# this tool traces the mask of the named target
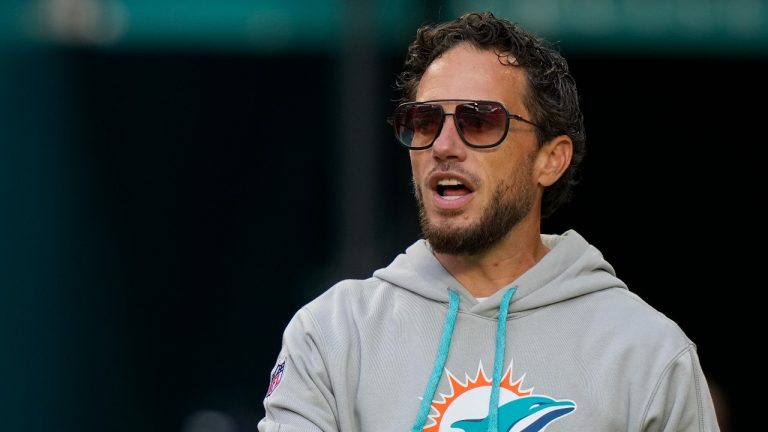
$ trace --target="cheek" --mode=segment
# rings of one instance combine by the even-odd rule
[[[535,154],[531,153],[523,154],[519,153],[507,154],[506,157],[498,159],[492,168],[488,168],[493,172],[498,173],[497,176],[502,177],[506,180],[519,180],[524,179],[527,181],[533,179],[536,160]]]
[[[410,159],[412,171],[412,174],[415,179],[419,179],[423,175],[424,159],[419,153],[415,153],[411,152]]]
[[[480,174],[491,182],[489,184],[496,184],[500,182],[508,182],[515,177],[518,169],[516,165],[509,162],[509,159],[505,162],[503,161],[495,163],[491,165],[486,165],[483,169]]]

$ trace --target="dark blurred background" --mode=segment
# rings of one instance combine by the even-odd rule
[[[575,201],[545,223],[545,233],[576,229],[601,250],[634,292],[677,322],[698,346],[703,368],[723,401],[721,414],[730,416],[730,431],[746,427],[751,408],[738,387],[755,380],[743,340],[762,334],[747,310],[761,287],[759,242],[758,179],[762,178],[768,45],[768,0],[634,1],[627,0],[429,1],[131,0],[4,0],[0,5],[0,431],[133,431],[232,432],[255,431],[282,331],[295,310],[341,278],[367,277],[420,236],[409,187],[408,153],[397,145],[383,119],[394,106],[393,84],[409,41],[420,23],[451,19],[468,10],[489,9],[557,42],[568,59],[583,97],[589,149]]]

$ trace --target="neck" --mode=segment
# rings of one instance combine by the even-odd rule
[[[477,297],[488,297],[515,280],[542,259],[549,250],[541,241],[539,226],[529,227],[518,225],[505,236],[500,242],[481,254],[473,255],[454,255],[435,253],[437,259],[451,275],[455,278],[473,295]]]

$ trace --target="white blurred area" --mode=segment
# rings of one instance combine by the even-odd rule
[[[67,44],[104,45],[118,40],[125,32],[128,21],[127,9],[121,0],[38,0],[29,11],[28,22],[33,35],[50,41]]]

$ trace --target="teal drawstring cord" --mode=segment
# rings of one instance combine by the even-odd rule
[[[453,332],[458,312],[460,298],[456,291],[448,291],[450,296],[448,310],[433,370],[426,386],[415,422],[412,428],[412,432],[418,432],[422,431],[428,417],[432,401],[444,369],[450,347]],[[491,393],[489,403],[489,415],[488,432],[498,432],[498,403],[505,352],[506,334],[506,319],[511,299],[516,292],[516,288],[510,288],[503,296],[500,304],[496,338],[496,348]]]
[[[503,365],[505,352],[506,332],[506,324],[510,301],[512,297],[516,292],[516,288],[510,288],[504,295],[501,301],[499,311],[498,324],[496,336],[496,350],[494,360],[494,366],[491,393],[489,403],[489,415],[488,432],[498,432],[498,404]]]
[[[447,359],[459,306],[459,294],[452,290],[448,292],[450,296],[448,310],[435,362],[434,367],[424,392],[416,420],[412,428],[412,432],[418,432],[422,431],[429,413],[432,401],[442,374]]]

